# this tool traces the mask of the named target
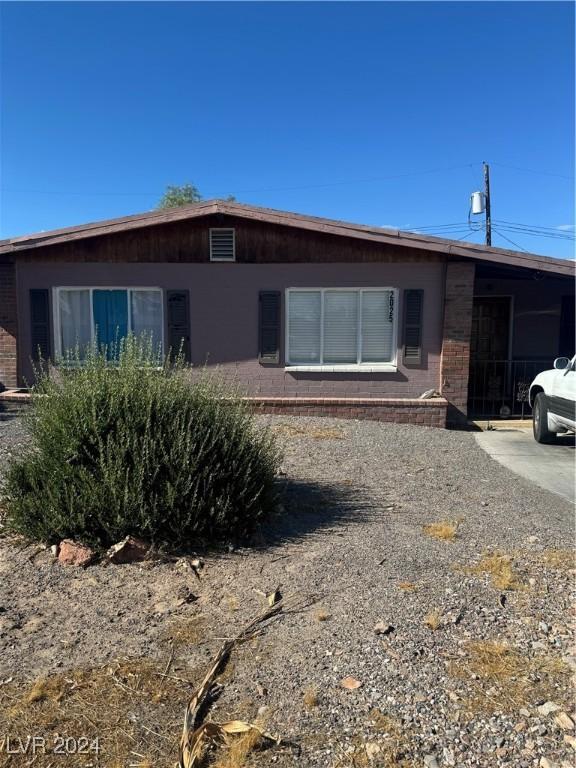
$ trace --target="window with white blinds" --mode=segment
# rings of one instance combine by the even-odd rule
[[[289,365],[328,365],[332,366],[389,363],[395,361],[396,315],[396,290],[391,288],[369,289],[289,289],[287,299],[287,361]]]
[[[290,292],[288,301],[289,357],[291,362],[301,364],[321,364],[321,291],[296,291]]]

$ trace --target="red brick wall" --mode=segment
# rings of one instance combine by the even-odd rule
[[[1,262],[0,267],[0,390],[17,386],[17,321],[15,264],[11,262]]]
[[[442,428],[446,427],[446,400],[438,398],[428,400],[383,398],[314,398],[248,397],[244,399],[256,413],[292,416],[324,416],[398,423],[405,423]],[[0,403],[2,409],[16,414],[23,411],[30,403],[30,396],[26,393],[8,393],[0,396]]]
[[[448,262],[446,266],[445,296],[444,303],[444,320],[441,363],[441,393],[448,402],[447,423],[461,423],[467,419],[467,410],[472,312],[474,290],[475,264],[468,262]]]
[[[409,399],[388,399],[384,398],[374,399],[346,398],[342,399],[328,398],[266,398],[245,398],[256,412],[277,415],[322,416],[399,423],[405,423],[442,428],[446,427],[446,416],[447,402],[440,398],[427,400]]]

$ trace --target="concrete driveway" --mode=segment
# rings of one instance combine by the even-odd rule
[[[576,467],[576,457],[575,436],[570,434],[558,435],[554,444],[546,445],[539,444],[534,440],[531,428],[496,429],[474,434],[478,444],[494,459],[509,469],[545,489],[561,496],[573,503],[575,502]]]

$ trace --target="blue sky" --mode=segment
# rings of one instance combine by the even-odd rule
[[[481,187],[483,159],[491,162],[492,214],[496,221],[549,227],[551,234],[573,233],[574,213],[574,4],[553,2],[423,3],[8,3],[2,3],[2,87],[0,236],[5,237],[153,209],[167,184],[195,183],[206,198],[234,194],[239,201],[365,223],[406,228],[430,226],[430,232],[482,241],[482,232],[466,235],[470,192]],[[500,223],[492,243],[513,248],[504,236],[525,249],[557,256],[573,256],[573,241],[536,236]]]

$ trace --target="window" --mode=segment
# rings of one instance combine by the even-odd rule
[[[287,293],[287,365],[292,366],[327,366],[331,367],[394,364],[396,356],[396,290],[391,288],[333,289],[319,289],[289,289]]]
[[[57,355],[61,357],[78,347],[80,353],[97,340],[103,345],[110,345],[117,342],[128,334],[141,335],[151,338],[153,346],[163,348],[163,312],[162,291],[156,288],[74,288],[55,288],[55,347]]]
[[[210,261],[235,261],[235,230],[232,228],[212,228],[210,231]]]

